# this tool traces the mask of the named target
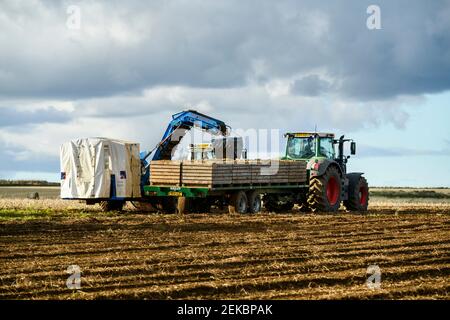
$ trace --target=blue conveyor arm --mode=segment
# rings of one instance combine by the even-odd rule
[[[188,110],[172,115],[172,119],[167,128],[160,142],[157,146],[153,156],[152,160],[170,160],[172,151],[179,142],[186,132],[195,126],[197,126],[203,130],[206,130],[214,134],[227,135],[227,126],[223,121],[216,119],[193,110]],[[145,160],[149,157],[153,150],[142,159]]]

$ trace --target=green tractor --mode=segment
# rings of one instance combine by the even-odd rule
[[[350,139],[344,139],[343,135],[339,139],[335,139],[335,134],[325,133],[286,133],[287,140],[286,153],[283,159],[286,160],[303,161],[307,162],[307,168],[309,183],[309,188],[304,192],[297,196],[297,199],[284,199],[284,209],[289,206],[292,207],[294,203],[298,203],[303,211],[333,212],[338,210],[342,202],[347,210],[352,211],[367,211],[369,196],[369,187],[367,181],[361,172],[347,173],[346,165],[350,156],[344,156],[344,142],[350,142],[351,155],[356,154],[356,143]],[[283,199],[266,199],[265,203],[270,207],[279,206]],[[335,148],[337,144],[338,150],[337,155]]]

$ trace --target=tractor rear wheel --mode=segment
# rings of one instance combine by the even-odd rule
[[[307,213],[308,213],[312,212],[312,210],[309,206],[309,205],[304,203],[304,204],[299,205],[300,212]]]
[[[229,212],[230,214],[237,213],[243,214],[247,212],[248,208],[248,200],[246,195],[244,191],[240,191],[233,193],[229,201],[229,206],[228,204]]]
[[[299,195],[298,198],[298,202],[297,202],[299,206],[300,212],[304,212],[305,213],[310,212],[312,211],[308,204],[308,196],[307,192],[302,191]]]
[[[338,210],[340,206],[341,198],[342,185],[341,180],[341,176],[339,170],[334,166],[330,166],[325,173],[325,174],[319,177],[315,177],[310,180],[310,184],[308,196],[308,204],[313,212],[334,212]]]
[[[358,180],[352,181],[350,180],[349,184],[348,195],[348,200],[344,200],[344,205],[348,211],[367,211],[369,198],[369,187],[367,181],[364,177],[360,176]]]

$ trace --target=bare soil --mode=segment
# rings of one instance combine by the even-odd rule
[[[54,214],[29,220],[13,219],[0,219],[0,299],[275,299],[448,299],[450,287],[450,216],[448,207],[422,206],[403,210],[396,205],[379,204],[371,207],[370,213],[306,214],[297,212],[282,214],[261,213],[257,215],[195,214],[182,216],[139,213],[131,210],[121,214],[102,214],[98,212],[82,216],[75,211],[65,215]],[[81,270],[81,290],[67,289],[66,282],[69,275],[66,271],[69,265],[78,265]],[[366,284],[368,265],[377,265],[381,270],[381,289],[369,289]]]

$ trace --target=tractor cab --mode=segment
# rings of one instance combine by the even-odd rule
[[[335,159],[335,150],[334,145],[335,143],[334,134],[328,133],[312,133],[306,132],[304,133],[288,133],[284,136],[288,138],[287,142],[285,159],[294,160],[308,160],[312,158],[320,158]]]
[[[284,135],[287,137],[286,153],[283,159],[292,160],[300,160],[309,161],[313,159],[317,162],[329,160],[337,163],[345,175],[346,171],[346,166],[349,156],[344,156],[344,142],[351,142],[350,147],[351,155],[356,154],[356,143],[350,139],[345,139],[342,135],[339,139],[335,139],[335,135],[331,133],[303,132],[304,133],[288,133]],[[335,145],[338,145],[338,150],[336,155]]]

